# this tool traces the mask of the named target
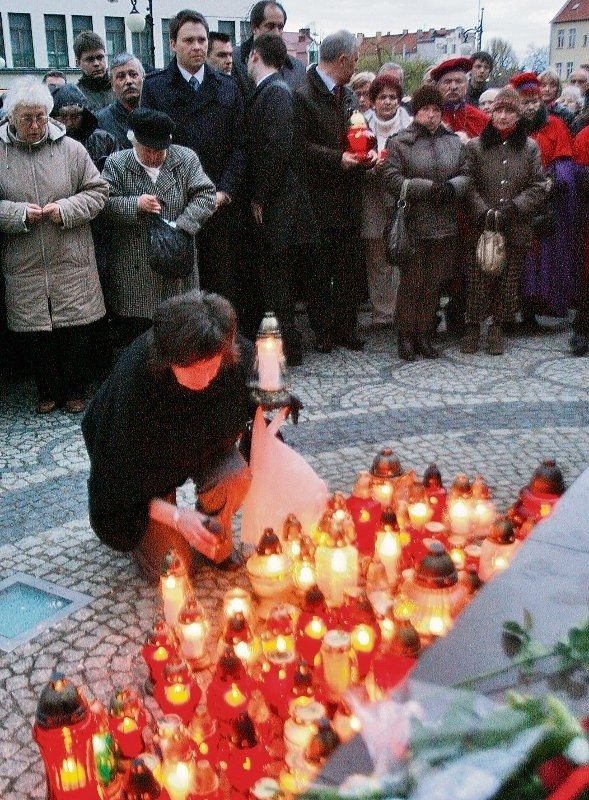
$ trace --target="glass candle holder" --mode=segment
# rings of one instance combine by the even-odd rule
[[[330,630],[325,633],[320,651],[323,675],[327,696],[332,700],[339,701],[343,696],[352,683],[352,671],[353,659],[350,634],[341,630]]]

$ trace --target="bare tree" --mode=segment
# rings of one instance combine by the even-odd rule
[[[549,46],[543,46],[537,47],[534,43],[528,44],[524,65],[525,69],[533,72],[540,73],[548,67],[549,61]]]
[[[502,86],[508,83],[511,76],[519,72],[519,65],[517,57],[511,44],[502,38],[497,37],[490,40],[486,45],[486,50],[493,56],[494,66],[490,78],[491,85],[496,86]]]

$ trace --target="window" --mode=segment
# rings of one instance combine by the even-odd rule
[[[568,48],[574,48],[576,44],[576,28],[571,28],[568,32]]]
[[[152,50],[153,32],[148,15],[146,21],[146,26],[141,33],[132,33],[132,53],[145,65],[156,66],[151,62],[153,61]]]
[[[47,53],[48,67],[61,69],[69,66],[68,51],[65,15],[44,14],[47,49]]]
[[[565,33],[564,29],[559,29],[557,33],[557,42],[556,47],[558,48],[562,48],[564,47],[564,43]]]
[[[456,53],[456,46],[457,45],[453,44],[451,46],[451,53],[454,54]]]
[[[18,13],[9,13],[8,16],[14,68],[35,68],[35,63],[30,14]]]
[[[557,62],[555,65],[556,70],[559,77],[562,77],[562,62]]]
[[[93,23],[92,16],[76,15],[72,15],[72,31],[74,39],[83,31],[93,31]]]
[[[582,46],[585,48],[588,46],[589,36],[588,34],[584,34],[583,37],[583,38]]]
[[[251,26],[249,21],[242,20],[240,23],[240,41],[243,42],[251,36]]]
[[[168,66],[173,56],[173,51],[171,50],[169,36],[169,19],[161,19],[162,31],[162,39],[163,61],[164,67]]]
[[[109,63],[114,56],[120,53],[125,52],[126,48],[125,31],[125,22],[123,17],[105,17],[105,29],[106,51]]]
[[[0,14],[0,56],[6,63],[6,56],[4,39],[3,28],[2,17]]]
[[[566,79],[568,79],[574,68],[574,62],[567,62],[566,67]]]
[[[233,44],[235,45],[236,39],[236,26],[234,21],[224,21],[220,20],[218,24],[218,31],[229,35]]]

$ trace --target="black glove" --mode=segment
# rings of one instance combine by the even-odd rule
[[[299,413],[304,407],[302,401],[294,394],[290,392],[290,401],[287,407],[288,409],[287,419],[290,414],[290,416],[294,425],[298,424],[299,417]]]
[[[449,181],[434,181],[431,190],[431,200],[437,204],[444,204],[450,202],[454,199],[455,193],[454,188]]]
[[[511,222],[516,218],[518,211],[517,207],[513,201],[508,201],[503,203],[496,209],[499,213],[499,218],[502,225],[505,225]]]

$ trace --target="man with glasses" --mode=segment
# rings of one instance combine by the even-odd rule
[[[90,109],[94,112],[106,106],[115,99],[107,72],[107,62],[104,42],[94,31],[82,31],[74,41],[73,47],[76,59],[76,65],[83,73],[78,82],[78,87],[87,98]]]

